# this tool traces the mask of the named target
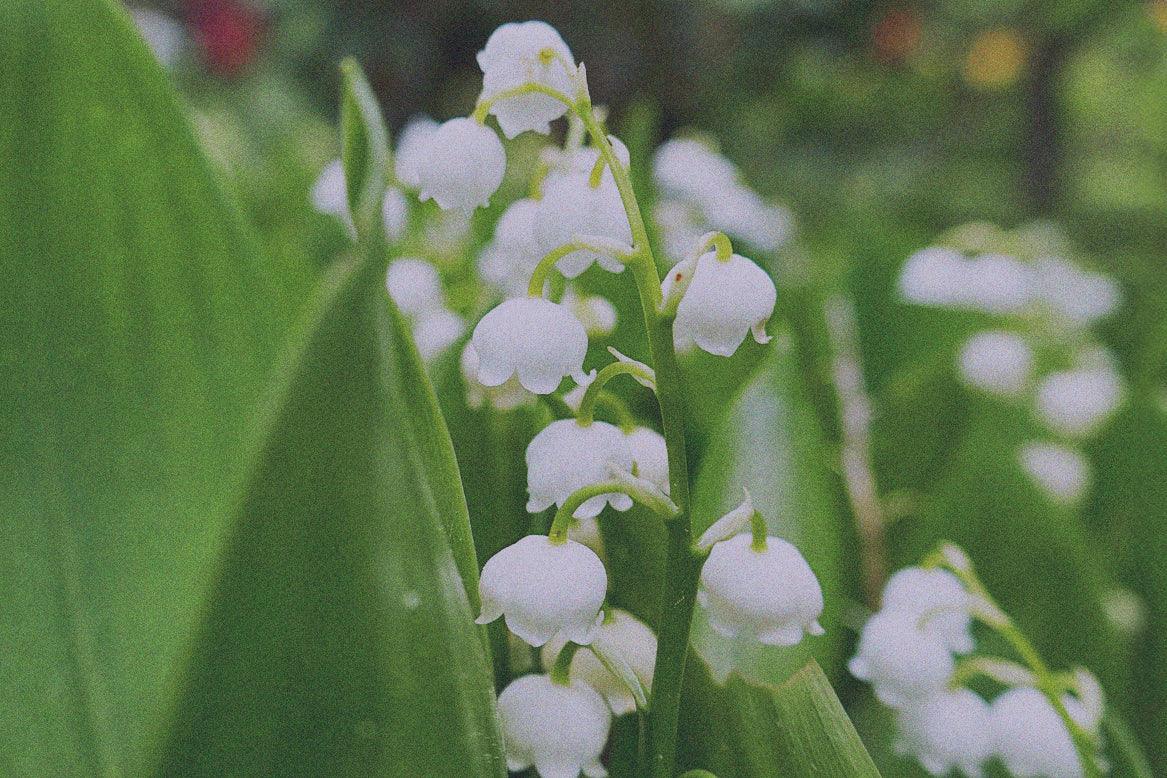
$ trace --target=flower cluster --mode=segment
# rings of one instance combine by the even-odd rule
[[[1065,257],[1068,247],[1046,226],[1006,234],[986,225],[970,225],[949,235],[942,244],[922,250],[908,259],[900,278],[900,291],[906,300],[918,304],[964,310],[996,318],[995,325],[974,334],[963,345],[956,361],[961,380],[973,389],[1012,403],[1025,403],[1051,438],[1024,443],[1016,453],[1018,463],[1040,489],[1056,502],[1070,504],[1080,501],[1090,484],[1090,467],[1077,446],[1098,431],[1120,406],[1124,393],[1123,381],[1108,350],[1093,339],[1089,327],[1112,312],[1120,302],[1119,288],[1108,276],[1080,269]]]
[[[1073,778],[1084,774],[1083,758],[1097,762],[1097,740],[1103,705],[1100,689],[1090,674],[1081,669],[1071,676],[1050,674],[1043,665],[1027,668],[1008,660],[979,655],[971,629],[974,617],[999,633],[1029,659],[1036,654],[983,588],[962,551],[950,546],[932,556],[936,566],[904,568],[886,582],[880,610],[867,621],[848,669],[857,677],[870,683],[878,700],[895,711],[899,735],[896,749],[913,757],[932,775],[948,775],[954,770],[972,778],[982,776],[985,763],[995,756],[1016,776]],[[966,684],[981,674],[1004,688],[990,703]]]

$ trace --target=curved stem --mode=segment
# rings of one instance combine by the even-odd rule
[[[650,484],[629,474],[626,478],[616,478],[583,487],[572,493],[557,510],[548,533],[550,541],[557,544],[565,542],[568,538],[568,530],[576,510],[589,499],[603,495],[616,493],[625,494],[666,521],[674,518],[678,512],[677,506],[665,495]]]
[[[472,118],[480,124],[484,123],[491,108],[497,101],[529,94],[542,94],[561,102],[571,110],[575,109],[576,103],[566,95],[558,90],[541,83],[532,82],[501,91],[480,101],[473,111]]]
[[[546,279],[560,259],[576,251],[589,251],[610,256],[622,262],[630,261],[633,257],[614,245],[610,246],[581,239],[574,239],[569,242],[559,246],[546,254],[535,267],[528,285],[528,295],[532,297],[538,297],[542,296]]]
[[[581,425],[587,426],[593,421],[595,407],[605,385],[614,378],[620,375],[631,375],[641,382],[655,383],[655,376],[651,371],[647,371],[643,365],[633,361],[617,361],[607,365],[599,371],[595,378],[588,386],[581,400],[577,417]]]
[[[619,396],[610,392],[604,391],[599,393],[595,405],[597,410],[601,408],[606,409],[612,420],[621,431],[627,434],[633,431],[637,425],[636,420],[629,406]]]

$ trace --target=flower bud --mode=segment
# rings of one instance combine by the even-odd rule
[[[441,308],[444,304],[442,286],[437,268],[431,263],[423,259],[414,257],[402,257],[391,262],[386,272],[386,288],[398,309],[407,316],[416,316],[431,310]]]
[[[472,343],[467,343],[463,350],[460,361],[460,367],[467,394],[467,405],[472,408],[479,408],[488,402],[495,409],[501,411],[509,411],[531,402],[535,396],[522,387],[517,378],[513,376],[500,385],[492,387],[485,386],[478,380],[479,358]]]
[[[566,639],[582,644],[590,643],[599,620],[598,615],[606,593],[607,577],[603,564],[594,552],[581,544],[570,540],[556,544],[545,535],[530,535],[501,550],[485,563],[480,579],[481,613],[475,623],[485,624],[503,616],[509,630],[531,645],[538,648],[561,632]]]
[[[564,377],[572,376],[579,380],[583,377],[583,361],[586,355],[588,340],[584,326],[563,307],[541,298],[515,298],[504,302],[490,311],[480,320],[473,333],[472,341],[479,358],[478,379],[486,386],[499,386],[517,374],[521,386],[536,394],[548,394],[556,389]]]
[[[699,259],[688,287],[679,303],[674,324],[674,338],[681,343],[692,341],[709,353],[727,357],[733,354],[751,331],[755,340],[762,344],[770,342],[764,328],[776,304],[776,289],[768,274],[752,261],[734,253],[728,261],[719,260],[714,251],[709,251]],[[675,277],[671,272],[663,283],[662,295],[667,298]]]
[[[483,73],[483,90],[480,100],[488,99],[501,92],[528,84],[541,84],[556,90],[572,100],[575,94],[573,75],[575,68],[571,51],[555,29],[541,20],[503,24],[493,32],[476,58]],[[565,114],[569,106],[557,99],[540,93],[531,93],[497,100],[492,103],[490,113],[496,116],[500,127],[508,139],[528,130],[546,134],[550,131],[549,123]]]
[[[633,615],[624,610],[613,609],[596,630],[592,645],[618,654],[629,666],[647,692],[651,687],[658,641],[651,629]],[[591,650],[580,650],[573,656],[570,671],[571,678],[584,681],[602,695],[616,716],[634,713],[636,709],[634,697],[621,679],[607,669]],[[550,668],[566,642],[561,637],[544,644],[541,656],[544,667]]]
[[[514,680],[499,694],[497,706],[506,752],[507,768],[514,773],[534,766],[541,778],[578,778],[580,771],[589,778],[602,778],[608,774],[600,760],[610,730],[611,714],[602,697],[586,683],[574,679],[569,685],[555,684],[548,675],[526,675]]]
[[[1031,687],[1017,687],[1000,694],[990,707],[990,727],[995,750],[1011,774],[1017,776],[1057,776],[1061,778],[1081,778],[1083,771],[1072,738],[1063,720],[1043,693]],[[1071,717],[1078,724],[1090,731],[1083,706],[1073,697],[1065,696],[1062,701]]]
[[[964,586],[956,576],[945,570],[908,567],[898,571],[888,579],[882,594],[882,613],[898,613],[906,618],[915,618],[920,631],[937,636],[952,652],[967,653],[973,650],[974,642],[970,631],[972,599]]]
[[[667,445],[663,436],[654,430],[644,427],[637,427],[625,436],[630,446],[637,476],[654,484],[665,494],[669,494],[670,486]]]
[[[900,735],[895,747],[902,754],[914,756],[932,776],[945,776],[958,769],[965,776],[982,776],[982,766],[992,753],[992,742],[989,705],[976,693],[964,688],[953,691],[941,690],[900,711],[897,721]]]
[[[400,183],[412,189],[417,189],[420,185],[420,167],[430,138],[440,125],[428,116],[418,114],[410,118],[399,133],[396,151],[394,157],[394,175]]]
[[[585,427],[573,419],[563,419],[551,423],[537,434],[528,446],[526,453],[529,499],[527,510],[533,513],[542,511],[554,504],[561,507],[570,495],[583,487],[611,480],[612,467],[628,472],[632,469],[632,452],[627,439],[617,427],[603,421],[595,421]],[[620,512],[631,508],[633,500],[625,494],[611,493],[593,497],[582,503],[573,514],[575,518],[595,517],[607,503]]]
[[[823,608],[823,595],[817,578],[797,548],[782,539],[768,536],[765,549],[754,549],[750,534],[741,534],[714,545],[701,571],[698,601],[707,610],[710,626],[721,635],[732,638],[742,633],[754,636],[763,644],[789,646],[800,642],[804,634],[821,635],[824,631],[818,621]]]
[[[976,334],[965,343],[959,357],[959,367],[962,378],[969,385],[989,393],[1009,397],[1017,397],[1028,387],[1033,370],[1034,356],[1031,348],[1019,335],[1002,330],[992,330]]]
[[[468,118],[455,118],[440,125],[428,139],[418,164],[419,196],[421,200],[434,199],[441,208],[468,211],[486,204],[502,182],[507,159],[501,141],[492,130]]]
[[[882,703],[894,708],[903,708],[944,688],[954,671],[953,655],[938,635],[919,630],[917,616],[890,611],[878,613],[867,622],[862,631],[856,656],[850,661],[848,668],[853,675],[872,684],[875,695]]]
[[[581,237],[596,236],[630,249],[632,241],[631,229],[617,188],[612,178],[606,177],[598,187],[591,187],[586,174],[549,177],[544,183],[543,192],[535,217],[535,239],[542,255]],[[621,272],[624,266],[620,260],[602,253],[586,250],[577,250],[563,256],[557,263],[557,268],[568,278],[576,278],[595,262],[610,272]]]

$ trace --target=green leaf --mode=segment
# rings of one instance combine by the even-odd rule
[[[302,351],[291,359],[269,410],[270,424],[242,499],[211,612],[192,663],[189,682],[163,770],[174,774],[497,775],[505,774],[488,660],[447,535],[452,504],[468,543],[465,511],[447,437],[407,330],[382,290],[381,247],[374,245],[364,266],[345,265],[329,277]],[[436,448],[421,444],[422,431],[445,442]]]
[[[359,235],[364,236],[374,229],[379,229],[382,199],[385,191],[389,143],[388,136],[377,101],[358,63],[350,57],[341,63],[343,82],[341,109],[342,157],[349,208]]]
[[[0,512],[3,524],[0,636],[0,773],[14,775],[144,775],[159,736],[159,721],[177,697],[175,667],[185,656],[211,583],[227,520],[223,507],[239,486],[249,416],[312,278],[308,267],[275,267],[261,258],[194,141],[172,88],[121,8],[108,0],[14,0],[0,4],[0,258],[6,283],[0,311],[0,408]]]

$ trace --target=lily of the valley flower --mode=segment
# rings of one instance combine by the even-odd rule
[[[919,627],[919,620],[913,613],[880,612],[869,619],[862,631],[857,654],[849,663],[848,668],[853,675],[872,684],[876,697],[889,707],[903,708],[944,688],[955,668],[952,653],[937,634],[922,631]]]
[[[477,61],[483,73],[483,91],[480,99],[489,99],[502,92],[529,84],[539,84],[556,90],[569,98],[574,97],[574,61],[570,50],[557,31],[545,22],[528,21],[501,25],[492,33],[485,46],[477,55]],[[506,137],[512,138],[527,130],[548,134],[550,122],[564,115],[568,107],[561,101],[545,94],[529,93],[495,100],[490,107]]]
[[[611,480],[612,469],[630,473],[632,469],[632,450],[626,437],[617,427],[605,422],[595,421],[585,426],[572,419],[563,419],[551,423],[537,434],[528,446],[526,453],[529,497],[528,512],[539,512],[553,505],[562,506],[572,493],[584,487]],[[631,497],[621,493],[610,493],[592,497],[582,503],[573,514],[575,518],[595,517],[607,503],[619,511],[627,511],[633,504]]]
[[[535,242],[534,225],[538,202],[532,199],[521,199],[512,203],[504,212],[497,222],[493,239],[479,258],[479,272],[483,279],[492,284],[507,296],[520,296],[527,292],[528,283],[543,252]]]
[[[776,303],[776,289],[768,274],[752,261],[734,253],[726,262],[718,259],[715,251],[709,251],[699,258],[688,286],[677,308],[673,336],[681,343],[692,342],[709,353],[727,357],[732,355],[751,332],[758,343],[767,343],[771,338],[764,330]],[[662,294],[667,300],[676,276],[670,272],[663,284]]]
[[[568,308],[583,325],[589,336],[594,338],[608,336],[614,331],[617,320],[617,309],[607,298],[597,295],[578,294],[572,286],[567,286],[561,299],[561,304]]]
[[[1084,773],[1070,734],[1064,722],[1045,695],[1033,687],[1016,687],[1001,694],[993,702],[990,709],[990,728],[995,749],[1009,771],[1013,776],[1057,776],[1061,778],[1080,778]],[[1087,712],[1078,700],[1068,695],[1061,699],[1071,718],[1088,731],[1092,729]]]
[[[469,211],[488,204],[490,198],[500,185],[505,171],[506,157],[501,141],[493,131],[469,118],[451,119],[439,126],[428,138],[417,168],[421,200],[434,199],[441,208]]]
[[[972,598],[958,578],[946,570],[908,567],[898,571],[888,579],[882,594],[882,612],[900,614],[908,618],[915,618],[920,631],[937,636],[952,652],[965,653],[973,650],[974,642],[970,631]]]
[[[468,407],[479,408],[488,402],[496,410],[509,411],[531,402],[535,396],[522,387],[515,375],[500,385],[491,387],[483,385],[478,379],[479,369],[479,357],[472,343],[467,343],[463,350],[460,360],[460,368],[466,389]]]
[[[571,540],[556,544],[545,535],[530,535],[505,548],[489,559],[483,568],[479,585],[482,607],[476,623],[485,624],[503,616],[509,630],[531,645],[539,647],[561,633],[568,640],[583,644],[591,643],[606,592],[607,578],[603,563],[591,549]]]
[[[962,688],[953,691],[941,690],[900,712],[897,719],[899,734],[896,746],[900,754],[913,755],[932,776],[948,776],[955,770],[966,776],[973,777],[982,775],[982,766],[992,753],[993,745],[990,729],[990,707],[978,694]]]
[[[416,115],[408,120],[399,134],[394,160],[394,175],[400,183],[412,189],[417,189],[420,185],[420,167],[426,153],[426,147],[430,138],[440,125],[428,116]]]
[[[556,389],[564,377],[571,376],[583,381],[583,361],[586,354],[588,339],[583,325],[562,306],[540,298],[515,298],[504,302],[484,315],[474,330],[472,341],[479,359],[478,378],[482,384],[489,387],[502,385],[516,374],[522,387],[536,394],[548,394]]]
[[[1018,452],[1018,459],[1022,467],[1033,480],[1056,504],[1072,504],[1082,499],[1090,485],[1091,477],[1090,463],[1075,449],[1056,443],[1032,441],[1023,445]]]
[[[631,229],[616,184],[607,177],[596,187],[591,186],[585,173],[550,177],[544,183],[543,194],[535,215],[535,241],[543,255],[576,240],[580,236],[596,236],[630,250],[632,240]],[[576,278],[595,262],[610,272],[621,272],[624,266],[620,260],[607,254],[587,249],[580,249],[564,255],[555,265],[567,278]]]
[[[1037,407],[1039,417],[1051,429],[1067,437],[1082,438],[1091,435],[1111,416],[1121,402],[1123,391],[1121,378],[1111,365],[1101,364],[1055,373],[1047,376],[1038,388]]]
[[[391,262],[386,272],[386,285],[388,293],[400,311],[407,316],[416,316],[444,305],[442,288],[438,270],[432,263],[418,257],[402,257]]]
[[[548,675],[525,675],[510,683],[498,696],[497,706],[506,752],[507,768],[514,773],[534,766],[541,778],[577,778],[581,772],[588,778],[602,778],[608,774],[600,760],[610,730],[611,714],[602,697],[586,683],[573,679],[569,685],[556,684]]]
[[[823,594],[817,578],[797,548],[782,539],[767,536],[764,548],[758,548],[750,534],[741,534],[714,544],[701,572],[698,600],[707,611],[710,627],[728,638],[742,633],[752,635],[763,644],[789,646],[800,642],[804,634],[820,635],[824,632],[818,620],[823,608]]]
[[[645,690],[651,689],[657,646],[656,637],[650,628],[629,612],[613,608],[596,631],[592,645],[598,648],[615,652],[627,663]],[[570,668],[570,678],[584,681],[602,695],[616,716],[634,713],[636,708],[634,697],[622,680],[606,668],[591,650],[579,650],[573,656]],[[541,656],[544,667],[550,668],[566,642],[561,637],[544,644]]]
[[[466,323],[462,317],[443,307],[425,311],[412,319],[412,332],[419,354],[424,361],[429,362],[455,343],[465,333]]]
[[[637,476],[653,484],[667,495],[670,489],[667,445],[661,434],[647,427],[637,427],[626,435],[631,450]]]
[[[990,393],[1010,397],[1018,396],[1029,386],[1034,366],[1034,356],[1031,348],[1021,336],[1004,330],[991,330],[976,334],[965,343],[959,357],[960,373],[965,382],[974,387]]]

